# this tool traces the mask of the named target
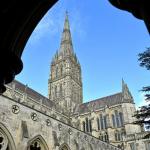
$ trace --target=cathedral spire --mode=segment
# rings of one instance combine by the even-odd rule
[[[127,84],[125,83],[123,79],[122,80],[122,91],[123,97],[124,99],[130,101],[128,102],[133,102],[134,101],[130,91]]]
[[[71,35],[69,21],[68,14],[67,10],[66,13],[64,25],[62,36],[61,40],[60,51],[62,53],[65,55],[68,55],[73,54],[73,48]]]

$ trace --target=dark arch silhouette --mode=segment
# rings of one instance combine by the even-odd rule
[[[48,146],[44,139],[41,135],[38,135],[36,136],[29,141],[28,140],[27,146],[27,150],[31,150],[30,149],[31,144],[35,141],[38,141],[43,145],[44,149],[45,150],[49,150]]]
[[[8,139],[8,141],[9,145],[8,143],[9,147],[9,150],[16,150],[16,148],[15,143],[11,134],[7,128],[4,124],[0,123],[0,132],[2,132]]]
[[[35,27],[44,15],[58,0],[1,0],[0,7],[0,16],[1,20],[0,27],[0,61],[0,94],[2,94],[6,89],[5,84],[10,83],[15,77],[18,73],[20,73],[23,67],[23,64],[21,60],[21,56],[25,45]],[[126,10],[130,12],[136,17],[140,19],[143,19],[146,25],[149,32],[150,34],[150,18],[149,14],[150,12],[149,5],[148,1],[138,1],[134,0],[130,1],[122,0],[109,0],[114,6],[120,9]]]
[[[20,73],[23,67],[23,64],[21,60],[21,56],[26,43],[35,27],[41,19],[46,13],[57,1],[58,0],[2,0],[0,4],[0,16],[1,20],[0,27],[0,57],[0,93],[3,93],[6,89],[4,85],[11,82],[14,78],[16,74]]]
[[[63,150],[61,149],[66,148],[68,150],[70,150],[69,146],[67,145],[69,144],[64,143],[61,145],[60,146],[59,150]]]

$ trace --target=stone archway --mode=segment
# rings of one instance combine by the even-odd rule
[[[70,150],[69,146],[65,143],[61,145],[59,149],[60,150]]]
[[[12,136],[7,128],[1,123],[0,124],[0,150],[16,150],[15,144]]]
[[[49,150],[49,149],[45,141],[41,135],[39,135],[35,137],[28,142],[27,150]]]

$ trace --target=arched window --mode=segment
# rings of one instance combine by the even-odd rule
[[[122,141],[124,136],[125,138],[126,132],[124,128],[121,132],[121,139]]]
[[[108,128],[107,127],[107,115],[105,115],[104,118],[104,129]]]
[[[97,118],[97,127],[99,131],[100,129],[100,125],[99,118]]]
[[[100,134],[99,139],[103,141],[103,136],[104,135]]]
[[[0,150],[16,150],[15,144],[11,134],[10,133],[4,125],[0,123]]]
[[[112,114],[112,119],[113,127],[116,127],[115,118],[114,114]]]
[[[92,132],[92,122],[90,118],[89,123],[89,132]]]
[[[84,120],[82,124],[83,126],[83,131],[86,132],[86,128]]]
[[[70,150],[70,149],[67,144],[62,144],[59,149],[60,150]]]
[[[64,95],[63,94],[62,84],[60,84],[60,96]]]
[[[122,139],[122,137],[120,136],[122,136],[121,133],[122,132],[116,131],[115,132],[115,140],[117,141],[121,141]]]
[[[57,84],[55,87],[55,92],[54,90],[55,93],[55,97],[57,97]]]
[[[88,118],[86,118],[86,131],[89,132],[89,127]]]
[[[118,141],[118,135],[117,134],[119,133],[115,132],[115,141]]]
[[[103,118],[102,114],[100,114],[100,122],[101,130],[103,130],[104,129]]]
[[[108,133],[106,132],[104,136],[105,140],[105,142],[108,142],[109,140]]]
[[[118,111],[116,110],[115,109],[115,113],[116,123],[117,127],[120,127],[120,123]]]
[[[56,67],[55,76],[57,79],[58,75],[58,67]]]
[[[61,65],[60,70],[60,74],[62,77],[63,73],[63,65]]]
[[[123,118],[123,113],[121,112],[119,112],[119,116],[120,124],[122,127],[124,123]]]
[[[48,147],[45,141],[42,137],[43,136],[38,135],[40,136],[37,136],[30,141],[28,143],[28,149],[26,150],[48,150]]]

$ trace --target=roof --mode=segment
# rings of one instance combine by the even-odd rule
[[[30,97],[35,100],[39,102],[42,102],[42,104],[48,106],[49,107],[53,107],[55,105],[53,101],[52,101],[46,97],[37,92],[26,85],[25,85],[22,83],[16,80],[15,80],[9,84],[8,85],[8,86],[13,87],[14,84],[15,86],[14,85],[15,89],[16,90],[22,93],[26,93],[28,97]]]
[[[125,102],[123,99],[123,96],[121,91],[120,93],[118,93],[105,97],[100,98],[95,100],[89,101],[91,102],[84,103],[80,105],[78,111],[80,114],[90,112],[93,110],[97,110],[101,108],[103,108],[107,106],[109,106],[107,107],[111,106]]]

